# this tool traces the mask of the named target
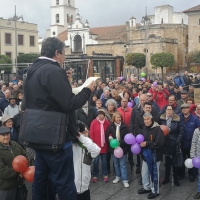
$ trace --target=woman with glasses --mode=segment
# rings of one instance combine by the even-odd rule
[[[173,160],[176,153],[176,150],[179,144],[181,143],[184,131],[183,125],[180,118],[177,114],[174,113],[172,105],[168,105],[166,108],[165,113],[160,116],[160,124],[162,125],[166,125],[169,129],[169,133],[166,137],[165,135],[165,140],[164,151],[166,163],[165,172],[165,178],[163,182],[162,183],[163,185],[167,184],[170,180],[170,176],[171,166],[173,169],[173,173],[174,183],[176,186],[180,186],[180,184],[178,180],[178,169],[173,164]]]

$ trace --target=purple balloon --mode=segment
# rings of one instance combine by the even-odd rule
[[[120,77],[120,81],[122,81],[124,78],[125,77]]]
[[[136,143],[131,146],[131,150],[133,154],[139,154],[141,150],[141,146],[137,143]]]
[[[133,106],[134,105],[130,102],[128,102],[128,107],[132,108]]]
[[[153,86],[156,86],[157,84],[157,82],[153,82]]]
[[[142,134],[138,134],[136,137],[136,141],[137,143],[141,143],[144,142],[144,136]]]
[[[200,157],[195,157],[192,159],[192,163],[195,168],[200,168]]]
[[[135,136],[133,134],[129,133],[130,134],[126,134],[124,138],[124,141],[128,144],[135,144],[136,142]]]

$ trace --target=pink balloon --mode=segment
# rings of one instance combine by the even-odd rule
[[[124,141],[128,144],[135,144],[136,142],[135,136],[133,134],[129,133],[130,134],[126,134],[124,138]]]
[[[141,148],[139,144],[137,143],[136,143],[131,146],[131,150],[133,154],[139,154],[141,150]]]
[[[142,134],[138,134],[136,137],[136,141],[137,143],[141,143],[144,142],[144,136]]]
[[[121,158],[123,155],[123,149],[122,148],[118,146],[118,147],[114,149],[114,154],[116,158]]]

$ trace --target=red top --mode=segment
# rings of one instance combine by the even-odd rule
[[[125,112],[121,107],[116,110],[122,115],[123,121],[129,128],[130,126],[130,121],[132,110],[132,108],[128,107],[125,109]]]
[[[105,143],[103,147],[101,147],[101,134],[100,123],[96,120],[98,119],[94,119],[91,124],[90,127],[90,137],[93,141],[93,142],[97,144],[101,149],[100,153],[107,153],[108,151],[108,143],[107,143],[105,138]],[[105,119],[104,126],[104,133],[106,133],[106,131],[110,123],[109,121]]]
[[[168,105],[168,100],[167,100],[170,95],[170,94],[167,89],[164,89],[160,92],[154,92],[153,95],[153,100],[155,100],[161,110],[164,106]]]

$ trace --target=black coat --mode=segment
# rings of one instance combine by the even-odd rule
[[[126,126],[124,122],[121,122],[120,131],[120,146],[123,150],[124,155],[126,155],[128,153],[128,149],[130,149],[130,145],[126,144],[124,140],[125,135],[128,133],[129,133],[129,129],[128,126]],[[109,144],[110,143],[109,138],[110,134],[113,138],[114,139],[116,139],[116,125],[113,123],[111,123],[106,131],[106,140]],[[109,145],[109,149],[107,150],[111,153],[114,153],[114,149]]]
[[[191,85],[191,80],[189,75],[186,76],[186,75],[181,76],[183,77],[184,82],[186,86]]]
[[[171,123],[171,129],[168,135],[166,136],[165,137],[165,144],[164,153],[170,155],[172,155],[176,153],[176,150],[177,144],[180,144],[182,140],[184,132],[184,129],[183,124],[180,118],[177,114],[174,114]],[[166,114],[162,114],[160,117],[160,124],[162,125],[166,125],[167,123],[166,118]]]
[[[133,133],[135,132],[135,122],[136,116],[137,116],[143,112],[143,110],[140,105],[137,105],[133,107],[130,120],[130,132]],[[153,116],[157,116],[159,114],[154,106],[152,104],[152,112],[151,112]],[[159,117],[156,118],[159,119]]]
[[[143,128],[145,126],[143,117],[144,113],[144,111],[140,112],[139,113],[138,111],[137,116],[135,119],[134,130],[135,128],[135,135],[142,134]],[[153,119],[155,122],[159,122],[159,117],[158,112],[156,113],[151,113],[153,117]]]
[[[93,107],[88,105],[88,115],[86,115],[82,108],[79,109],[75,111],[76,115],[76,120],[80,120],[81,121],[85,124],[90,128],[90,126],[92,122],[97,116],[97,114],[94,108]]]
[[[156,151],[156,156],[157,162],[160,161],[162,161],[163,155],[163,151],[165,142],[165,138],[163,132],[160,127],[158,123],[157,122],[153,122],[155,123],[150,127],[151,128],[144,126],[143,131],[144,141],[148,142],[147,143],[146,147],[143,148],[142,149],[142,150],[147,147],[148,148],[149,148]],[[145,160],[144,156],[142,156],[144,160]]]
[[[33,109],[48,111],[52,111],[61,112],[68,114],[73,111],[78,109],[84,105],[89,98],[91,94],[91,90],[88,88],[83,88],[81,92],[76,95],[72,93],[72,89],[65,72],[60,66],[58,62],[54,62],[50,60],[46,59],[37,59],[30,68],[28,73],[26,85],[24,89],[26,92],[26,102],[22,101],[22,109],[25,105],[26,108]],[[75,123],[75,115],[73,122]],[[67,126],[71,126],[70,122]],[[66,139],[69,140],[69,135]]]

